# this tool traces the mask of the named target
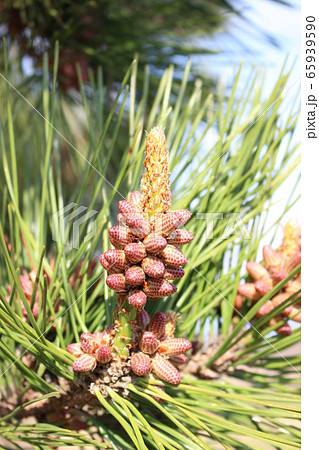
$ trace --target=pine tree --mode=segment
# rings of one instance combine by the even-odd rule
[[[6,110],[0,112],[2,195],[0,239],[2,257],[0,294],[1,414],[0,433],[5,442],[17,446],[23,442],[35,448],[64,445],[122,449],[157,449],[264,448],[300,448],[300,392],[299,385],[300,355],[292,349],[300,340],[300,328],[294,328],[289,336],[270,332],[281,324],[273,326],[271,320],[291,305],[300,305],[299,290],[295,291],[264,316],[256,319],[256,313],[287,286],[301,270],[298,264],[253,305],[245,301],[240,311],[233,308],[241,279],[249,283],[248,276],[241,271],[247,261],[255,261],[262,237],[268,236],[270,245],[282,217],[293,203],[291,199],[269,231],[264,227],[275,191],[298,166],[297,147],[292,140],[298,115],[294,105],[289,105],[283,94],[289,83],[289,72],[284,69],[270,95],[264,99],[260,86],[261,72],[255,68],[245,90],[238,90],[239,69],[229,96],[220,85],[217,102],[214,94],[203,99],[200,83],[188,80],[189,66],[178,86],[178,97],[172,101],[172,68],[165,70],[150,110],[147,101],[148,73],[144,80],[145,89],[140,100],[135,101],[136,61],[132,64],[105,117],[103,88],[97,83],[90,92],[83,90],[81,113],[86,117],[89,148],[82,159],[77,146],[81,139],[67,128],[62,99],[56,88],[57,61],[51,84],[45,57],[42,93],[28,91],[27,100],[36,106],[43,118],[1,79],[1,94],[6,100]],[[143,314],[134,318],[120,308],[119,298],[110,287],[109,275],[98,262],[99,254],[108,270],[117,234],[106,231],[116,225],[118,201],[125,214],[129,192],[138,192],[144,169],[145,130],[149,132],[155,126],[165,131],[169,159],[160,159],[170,174],[171,199],[164,178],[146,202],[159,209],[163,198],[172,210],[189,210],[192,214],[186,227],[190,234],[177,232],[166,235],[172,247],[188,236],[190,242],[181,249],[188,262],[171,283],[178,289],[165,299],[148,299]],[[240,212],[241,223],[249,235],[232,233],[229,215],[216,221],[212,236],[207,233],[207,214],[222,212],[227,213]],[[125,336],[123,347],[115,345],[127,363],[121,374],[106,370],[112,357],[109,351],[112,335],[119,341]],[[134,357],[125,346],[133,338],[131,325],[138,323],[147,334]],[[154,260],[139,263],[137,255],[142,247],[138,239],[139,248],[122,250],[142,271],[154,274]],[[118,142],[125,143],[125,152],[117,164],[113,187],[105,174],[112,155],[116,159]],[[182,380],[167,375],[166,363],[158,366],[154,348],[160,345],[163,361],[172,361]],[[156,165],[151,178],[144,177],[141,190],[145,201],[155,177],[159,176]],[[85,220],[76,224],[77,216],[66,222],[61,219],[82,206]],[[72,191],[65,192],[62,173],[72,175]],[[86,349],[86,355],[80,366],[85,372],[74,371],[72,366]],[[159,313],[165,314],[165,332],[180,341],[161,340],[164,317]],[[172,262],[170,251],[160,258],[167,268]],[[120,134],[122,121],[129,121],[129,134]],[[62,172],[65,152],[67,147],[68,171]],[[103,349],[97,354],[95,341],[100,339]],[[184,97],[187,83],[192,92],[189,98]],[[153,358],[152,373],[148,373],[148,361]],[[23,159],[16,159],[19,149],[24,151]],[[115,267],[118,275],[126,276],[120,267]],[[114,314],[121,333],[114,328]],[[151,242],[142,245],[152,250]],[[125,303],[130,300],[125,290]]]

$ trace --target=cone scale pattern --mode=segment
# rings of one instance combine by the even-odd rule
[[[159,346],[159,343],[156,337],[152,332],[146,331],[145,331],[142,336],[139,343],[140,350],[144,353],[149,354],[154,354],[157,350]]]
[[[66,349],[68,352],[76,357],[80,357],[83,353],[83,351],[80,343],[75,343],[67,345]]]
[[[141,311],[137,313],[136,318],[136,322],[138,326],[142,329],[146,329],[150,321],[151,320],[149,315],[145,310],[141,310]]]
[[[139,376],[145,376],[150,370],[151,365],[149,356],[143,353],[136,353],[132,356],[131,361],[131,367],[134,373]]]
[[[183,229],[176,229],[175,231],[170,234],[167,238],[167,241],[169,244],[178,245],[178,246],[187,244],[191,242],[194,238],[193,234],[187,230]]]
[[[104,345],[99,347],[96,353],[96,360],[101,363],[104,364],[108,362],[112,359],[112,352],[111,348],[106,345]]]
[[[128,299],[128,303],[131,307],[136,309],[139,310],[143,309],[145,307],[147,299],[146,295],[141,291],[134,291],[130,293]]]
[[[157,339],[159,339],[163,337],[165,333],[166,323],[166,316],[165,314],[161,312],[156,312],[150,321],[148,329],[155,335]]]
[[[96,340],[93,334],[89,333],[82,333],[81,338],[81,344],[82,350],[86,353],[92,353],[95,349],[97,345]]]
[[[148,257],[143,259],[141,265],[142,268],[146,275],[147,275],[153,278],[162,278],[165,272],[165,267],[162,261],[154,256],[150,256]]]
[[[162,236],[158,234],[154,233],[151,233],[144,239],[143,243],[147,252],[151,254],[156,254],[161,252],[167,246],[167,242],[165,238]]]
[[[74,371],[79,372],[87,372],[92,371],[95,369],[96,365],[96,358],[92,355],[87,354],[83,354],[74,361],[73,366]]]
[[[149,299],[158,299],[164,297],[169,296],[176,292],[177,288],[166,280],[164,279],[157,279],[147,278],[142,288],[144,293],[146,294]]]
[[[168,339],[164,341],[160,344],[159,350],[162,355],[164,354],[167,356],[174,356],[183,354],[185,352],[191,348],[191,344],[187,339],[181,338],[171,338],[173,339]]]
[[[132,244],[127,244],[124,248],[125,255],[127,259],[130,263],[137,263],[143,260],[146,256],[146,251],[145,246],[141,243],[130,243]]]
[[[157,353],[152,359],[151,363],[152,371],[161,379],[166,382],[171,384],[176,385],[180,383],[181,377],[180,373],[176,367],[170,362]]]

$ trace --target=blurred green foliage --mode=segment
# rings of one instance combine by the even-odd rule
[[[95,70],[101,64],[108,84],[121,81],[135,53],[139,54],[140,67],[142,71],[146,63],[150,65],[152,75],[157,77],[168,64],[173,62],[180,69],[185,66],[185,57],[196,54],[214,53],[214,50],[205,48],[203,38],[212,37],[217,31],[224,30],[229,24],[229,19],[235,16],[245,17],[241,15],[246,5],[244,1],[224,0],[144,0],[136,2],[125,0],[76,1],[64,0],[57,2],[50,0],[2,0],[0,7],[0,37],[5,36],[9,44],[16,43],[21,56],[31,56],[36,67],[41,67],[44,52],[48,51],[53,65],[53,51],[55,40],[60,42],[60,55],[58,77],[59,83],[65,90],[71,87],[79,88],[76,65],[80,65],[82,78],[86,81],[89,77],[89,68]],[[280,0],[274,0],[281,3],[288,4]],[[182,72],[177,70],[177,77]],[[222,42],[218,47],[223,48]]]

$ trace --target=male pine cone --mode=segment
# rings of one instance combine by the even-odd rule
[[[139,309],[144,308],[145,304],[143,293],[148,299],[156,299],[169,296],[175,293],[177,289],[169,280],[180,279],[184,274],[182,267],[188,262],[179,247],[192,241],[194,237],[192,233],[181,228],[187,223],[191,216],[189,210],[182,210],[170,211],[171,199],[171,192],[169,186],[168,153],[163,130],[156,127],[151,130],[147,136],[144,162],[145,170],[141,183],[141,192],[137,191],[130,192],[128,201],[119,201],[118,225],[108,229],[110,241],[115,248],[107,251],[100,257],[101,264],[107,270],[108,276],[106,280],[107,285],[118,294],[126,296],[131,299],[130,305]]]

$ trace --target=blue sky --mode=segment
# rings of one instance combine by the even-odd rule
[[[295,63],[288,86],[294,83],[300,76],[300,2],[296,0],[291,1],[292,7],[288,8],[268,0],[251,0],[244,10],[244,15],[256,28],[250,26],[238,18],[232,20],[228,30],[217,35],[210,43],[214,48],[218,47],[218,41],[226,37],[229,43],[229,53],[221,55],[214,55],[205,67],[215,76],[222,76],[226,79],[232,80],[235,68],[243,61],[243,76],[248,75],[252,65],[256,64],[267,68],[264,89],[265,96],[271,90],[279,75],[286,57],[288,56],[288,67]],[[278,203],[271,208],[268,220],[269,227],[278,218],[295,184],[298,174],[296,173],[288,179],[276,193],[274,199]],[[300,201],[291,208],[281,223],[285,224],[289,219],[298,219],[300,215]],[[259,31],[262,31],[274,37],[278,43],[279,47],[273,46],[260,36]],[[293,99],[300,90],[300,83],[296,82],[287,94],[286,100]],[[299,123],[293,143],[299,142],[301,138]],[[278,232],[274,242],[275,246],[280,244],[282,233]],[[228,32],[232,33],[232,39],[227,38]],[[246,45],[247,51],[243,51],[242,45]],[[282,117],[285,118],[285,111],[282,109]],[[268,237],[262,243],[267,243]],[[224,48],[225,41],[221,44]]]

